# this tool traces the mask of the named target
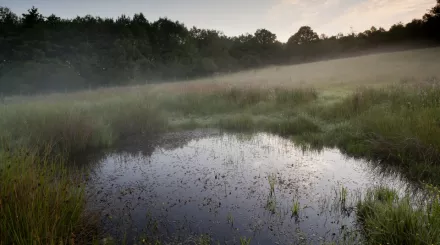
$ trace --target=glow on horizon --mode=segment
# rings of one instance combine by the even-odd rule
[[[0,6],[8,7],[17,14],[21,14],[34,5],[38,8],[43,15],[49,15],[53,13],[64,18],[71,18],[88,14],[104,17],[115,17],[125,14],[131,16],[135,13],[143,12],[149,21],[153,21],[161,17],[165,17],[182,22],[188,27],[197,26],[195,27],[220,30],[227,35],[234,36],[247,33],[251,33],[260,28],[264,28],[276,34],[279,40],[284,42],[303,25],[309,25],[319,34],[334,35],[340,32],[347,33],[351,31],[361,32],[373,26],[388,28],[392,25],[401,22],[406,23],[416,18],[421,18],[431,8],[436,4],[436,0],[234,0],[213,1],[207,0],[128,0],[123,2],[115,0],[78,0],[74,1],[60,0],[2,0]]]

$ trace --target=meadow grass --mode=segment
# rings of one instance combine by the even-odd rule
[[[134,96],[127,98],[119,98],[105,99],[98,103],[92,103],[85,101],[80,101],[56,103],[39,102],[35,103],[16,104],[0,107],[0,139],[7,142],[9,147],[29,148],[41,150],[50,148],[55,155],[60,154],[67,156],[86,151],[95,148],[108,146],[120,139],[135,134],[152,134],[164,130],[167,125],[166,121],[152,103],[143,97]]]
[[[139,134],[146,136],[168,130],[178,130],[208,127],[239,131],[265,131],[292,138],[298,142],[314,147],[337,147],[349,155],[375,160],[380,166],[400,172],[410,180],[427,182],[440,187],[440,80],[425,75],[440,76],[436,62],[440,56],[433,54],[439,49],[430,49],[359,57],[276,68],[271,67],[218,78],[224,81],[196,81],[187,83],[115,88],[28,98],[5,98],[6,103],[0,105],[0,138],[3,142],[0,166],[0,244],[51,244],[80,243],[82,222],[84,197],[81,189],[66,171],[67,157],[96,148],[110,146],[122,139]],[[359,216],[364,225],[367,238],[374,244],[383,243],[389,234],[409,233],[392,241],[403,244],[422,244],[439,242],[434,234],[437,230],[430,223],[439,227],[435,201],[429,209],[410,205],[409,200],[396,198],[390,191],[379,189],[370,193],[358,206]],[[275,211],[275,200],[268,199],[268,209]],[[409,57],[424,57],[428,62],[421,67],[419,60]],[[426,225],[425,231],[417,230],[416,225]],[[399,224],[397,219],[405,221]]]
[[[224,91],[216,91],[209,93],[187,93],[166,97],[162,93],[145,97],[134,95],[127,97],[104,99],[100,102],[78,101],[51,104],[44,102],[25,103],[8,105],[1,108],[3,117],[0,122],[0,136],[7,141],[12,149],[21,147],[38,149],[39,152],[68,155],[82,152],[86,150],[110,145],[123,138],[136,134],[151,134],[172,128],[176,130],[184,128],[215,127],[227,130],[246,131],[266,131],[318,146],[338,147],[343,151],[354,156],[366,157],[380,162],[384,166],[391,166],[400,171],[410,179],[440,185],[440,168],[438,164],[440,148],[440,87],[436,79],[423,83],[397,84],[381,88],[360,88],[352,93],[330,103],[324,103],[315,89],[296,88],[292,89],[257,89],[229,88]],[[269,197],[266,209],[275,213],[275,199]],[[18,226],[19,233],[33,234],[28,228]],[[393,205],[402,208],[400,212],[413,212],[405,206]],[[269,178],[270,192],[274,193],[274,186]],[[40,199],[44,200],[44,193],[38,193]],[[61,210],[64,215],[70,214],[68,210]],[[35,165],[32,161],[23,164]],[[43,234],[49,230],[37,231]],[[368,231],[368,223],[364,223]],[[15,239],[21,239],[19,234]]]
[[[265,109],[260,105],[265,105],[268,112],[276,108],[283,108],[287,106],[295,106],[316,100],[318,94],[316,90],[311,88],[283,89],[279,88],[262,89],[260,88],[249,88],[231,87],[207,93],[187,93],[170,96],[170,94],[160,94],[155,96],[155,100],[160,106],[162,110],[170,113],[174,116],[212,116],[216,114],[229,113],[238,113],[242,114],[243,110],[247,110],[261,107],[258,113],[261,113],[261,108]]]

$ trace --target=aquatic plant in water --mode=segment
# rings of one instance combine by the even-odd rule
[[[270,188],[270,195],[271,195],[275,194],[275,190],[276,178],[276,174],[273,173],[273,174],[268,175],[268,180]]]
[[[234,224],[234,218],[231,213],[228,213],[227,220],[228,223],[232,225]]]
[[[297,216],[299,213],[300,205],[298,201],[294,201],[292,206],[291,209],[292,216]]]
[[[266,201],[266,206],[265,208],[273,214],[277,213],[276,212],[276,198],[272,197],[274,196],[269,196],[267,202]]]
[[[346,203],[347,195],[348,192],[346,187],[342,186],[341,188],[340,199],[341,203],[345,204]]]
[[[249,245],[251,241],[251,238],[241,237],[240,238],[240,245]]]

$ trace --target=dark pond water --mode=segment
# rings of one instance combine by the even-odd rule
[[[354,205],[356,198],[368,188],[377,185],[385,185],[402,189],[408,186],[397,178],[382,175],[373,169],[369,162],[348,158],[335,149],[325,149],[319,152],[303,150],[291,141],[277,136],[261,133],[250,135],[221,133],[214,131],[194,131],[188,132],[167,134],[157,140],[137,139],[96,160],[88,185],[90,197],[89,208],[103,212],[103,228],[114,237],[125,237],[130,244],[152,236],[162,240],[173,239],[188,240],[192,235],[209,234],[213,240],[226,244],[238,244],[241,237],[251,238],[251,244],[296,244],[305,240],[309,245],[342,238],[356,230]]]

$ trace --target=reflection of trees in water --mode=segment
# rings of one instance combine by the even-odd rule
[[[192,141],[197,141],[204,138],[211,137],[217,137],[225,134],[219,130],[209,129],[197,130],[178,132],[172,132],[159,135],[135,135],[121,140],[110,148],[84,153],[73,158],[74,166],[86,167],[93,167],[107,157],[110,153],[136,157],[140,155],[147,158],[151,156],[155,150],[160,149],[169,151],[184,147]],[[378,182],[382,182],[381,180],[389,178],[398,179],[405,183],[413,181],[405,176],[402,172],[401,166],[392,162],[370,157],[360,156],[354,155],[340,149],[340,152],[345,155],[347,159],[366,160],[366,165],[376,178]],[[300,140],[290,138],[295,145],[304,152],[313,152],[319,154],[326,148],[322,145],[316,144],[308,144]],[[253,141],[256,134],[243,134],[234,134],[235,138],[238,142]],[[412,183],[408,186],[412,188],[418,189],[416,183]]]
[[[219,136],[220,134],[221,133],[217,130],[211,129],[206,129],[202,130],[196,130],[180,132],[166,133],[168,134],[163,135],[157,143],[156,146],[162,148],[166,150],[172,150],[186,146],[188,143],[194,140],[199,140],[208,137]]]
[[[161,136],[159,135],[134,135],[129,137],[128,137],[118,141],[107,152],[126,154],[135,155],[141,154],[146,157],[148,157],[152,155]]]
[[[199,140],[207,137],[220,135],[218,130],[205,129],[207,130],[198,130],[166,133],[162,135],[134,135],[123,139],[119,141],[110,148],[86,152],[80,155],[74,156],[71,161],[76,166],[89,166],[94,163],[98,163],[110,153],[115,153],[125,155],[137,156],[140,154],[144,157],[150,157],[157,148],[161,148],[165,150],[172,150],[183,147],[193,140]]]
[[[75,155],[70,158],[68,166],[75,168],[83,169],[84,168],[89,169],[87,168],[92,168],[103,159],[104,159],[107,153],[102,149],[96,149],[94,150],[83,152],[80,154]]]
[[[398,161],[384,157],[384,155],[374,155],[360,154],[355,152],[351,152],[341,147],[333,146],[327,146],[322,142],[310,142],[305,139],[299,138],[290,138],[304,152],[311,152],[320,153],[327,148],[337,148],[340,153],[344,155],[346,159],[353,159],[359,161],[364,161],[365,163],[364,167],[368,168],[369,172],[371,172],[377,183],[386,183],[386,180],[394,179],[405,185],[396,186],[396,188],[406,191],[414,195],[419,194],[422,186],[418,179],[411,178],[411,175],[408,174],[409,169]]]

